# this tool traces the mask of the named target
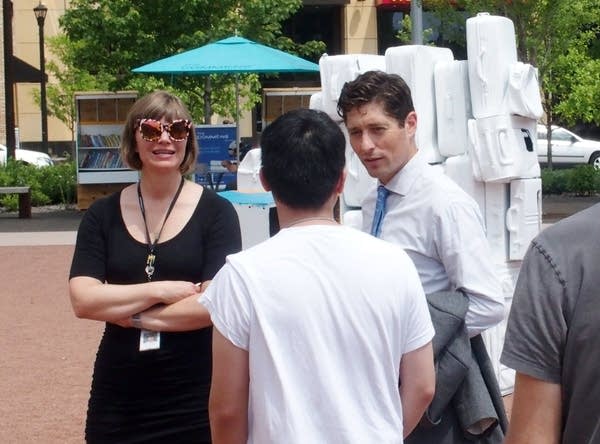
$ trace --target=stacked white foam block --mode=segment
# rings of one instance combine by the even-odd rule
[[[541,213],[542,215],[541,202],[542,193],[541,184],[541,178],[527,178],[514,180],[510,182],[510,206],[507,211],[506,216],[506,225],[509,235],[509,243],[508,260],[514,261],[518,261],[522,260],[532,239],[538,234],[541,229]]]
[[[431,163],[443,163],[444,157],[440,152],[438,145],[437,120],[427,116],[435,116],[436,110],[436,100],[434,84],[434,70],[437,63],[444,62],[450,62],[454,59],[451,49],[419,45],[407,45],[388,48],[385,53],[386,72],[401,75],[410,88],[414,106],[418,117],[418,123],[416,137],[417,147],[425,152],[427,160]]]
[[[467,20],[467,58],[471,102],[473,117],[467,124],[468,142],[468,154],[471,158],[472,174],[476,180],[485,183],[485,216],[487,235],[501,281],[507,316],[511,305],[513,293],[520,266],[526,250],[533,237],[538,234],[541,227],[541,189],[540,170],[536,152],[537,138],[536,124],[542,113],[536,69],[517,61],[516,41],[513,23],[509,19],[482,13]],[[499,325],[486,331],[483,335],[495,368],[501,390],[504,394],[512,392],[514,384],[514,372],[500,364],[499,360],[503,345],[507,319]]]
[[[238,216],[240,224],[242,241],[242,249],[246,249],[263,241],[267,240],[270,236],[270,209],[274,204],[264,204],[244,203],[232,201],[233,206]],[[255,148],[248,151],[238,166],[237,175],[237,193],[266,193],[260,180],[261,156],[261,152],[260,148]]]
[[[501,364],[499,360],[503,348],[508,316],[510,309],[513,293],[516,283],[521,263],[520,261],[508,261],[496,264],[496,268],[501,284],[502,294],[505,304],[505,315],[503,321],[497,325],[483,332],[482,335],[496,375],[502,395],[506,395],[513,392],[515,376],[515,372],[511,369]]]
[[[345,83],[353,80],[361,74],[368,71],[375,70],[385,71],[385,59],[383,56],[367,54],[349,54],[330,56],[325,54],[320,57],[319,63],[321,84],[321,98],[320,109],[326,113],[334,120],[338,122],[343,121],[337,111],[338,98]]]
[[[472,116],[467,61],[450,60],[436,63],[434,67],[435,113],[437,121],[437,134],[438,148],[441,155],[447,158],[460,155],[466,152],[468,141],[467,122]]]
[[[313,94],[310,99],[309,108],[323,111],[339,124],[346,137],[346,164],[347,176],[344,189],[341,198],[341,218],[343,223],[360,228],[361,222],[361,217],[356,209],[360,207],[363,199],[370,187],[376,183],[375,179],[369,176],[365,168],[358,157],[351,148],[346,128],[337,110],[338,98],[345,83],[353,80],[361,74],[368,71],[375,70],[385,71],[385,56],[366,54],[350,54],[331,56],[324,54],[319,61],[321,84],[321,92]]]
[[[505,114],[502,115],[469,120],[468,125],[469,142],[473,165],[473,173],[479,180],[487,182],[502,182],[506,183],[516,178],[525,177],[540,177],[540,169],[536,149],[537,138],[536,127],[537,121],[515,115]]]
[[[261,152],[260,148],[255,148],[248,151],[238,166],[237,175],[237,191],[245,193],[255,193],[266,192],[260,180],[261,158]]]
[[[453,180],[477,202],[482,215],[485,215],[486,202],[485,189],[484,183],[476,180],[472,173],[470,158],[467,153],[450,157],[443,163],[445,175],[447,175]]]
[[[231,202],[237,214],[239,221],[241,230],[242,246],[244,250],[269,239],[270,235],[270,210],[275,204],[261,205],[246,203]]]
[[[471,101],[474,120],[469,120],[468,127],[470,151],[472,155],[473,173],[480,180],[486,182],[502,182],[507,183],[516,178],[539,177],[540,172],[536,149],[536,123],[541,114],[541,104],[536,72],[534,68],[517,61],[516,41],[513,23],[507,18],[481,13],[474,17],[467,19],[467,58]]]
[[[481,13],[474,17],[467,19],[466,26],[467,47],[469,79],[473,114],[475,118],[482,118],[505,114],[507,110],[507,92],[510,64],[517,62],[516,42],[513,23],[510,19],[498,16],[492,16],[487,13]]]
[[[517,61],[516,38],[512,21],[507,18],[481,13],[467,20],[467,62],[471,105],[473,116],[467,123],[467,151],[471,159],[472,173],[475,180],[485,183],[486,206],[485,215],[487,232],[495,262],[521,261],[531,239],[539,232],[541,225],[541,191],[540,170],[536,152],[537,138],[536,124],[542,113],[536,68]]]

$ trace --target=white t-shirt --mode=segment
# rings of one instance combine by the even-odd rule
[[[420,151],[385,185],[390,192],[387,198],[385,215],[381,228],[380,238],[398,245],[404,249],[413,261],[418,271],[425,293],[461,290],[469,297],[469,306],[466,318],[466,324],[471,336],[490,328],[502,320],[504,315],[504,303],[499,278],[491,258],[490,247],[485,235],[483,220],[476,202],[442,171],[429,165]],[[368,193],[362,204],[363,218],[363,231],[370,232],[376,202],[377,192],[376,188]]]
[[[400,248],[348,227],[325,225],[285,228],[271,239],[242,252],[228,257],[226,265],[217,274],[200,300],[210,311],[214,327],[236,346],[249,352],[250,391],[249,400],[249,443],[358,443],[402,443],[402,412],[398,388],[399,366],[403,354],[415,350],[431,341],[434,332],[424,294],[414,265]]]

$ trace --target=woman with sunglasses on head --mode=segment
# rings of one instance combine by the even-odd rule
[[[237,215],[232,205],[212,191],[185,179],[195,165],[198,148],[190,115],[180,98],[159,90],[140,99],[131,107],[123,132],[120,153],[127,164],[141,173],[139,182],[126,187],[120,192],[94,202],[86,212],[79,228],[69,281],[71,302],[77,317],[107,322],[95,361],[86,425],[86,442],[142,442],[210,443],[208,408],[211,368],[211,325],[208,312],[198,301],[198,297],[225,261],[226,255],[241,250],[241,236]]]

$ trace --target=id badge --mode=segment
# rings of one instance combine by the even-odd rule
[[[140,337],[139,350],[142,351],[151,350],[155,350],[160,348],[160,332],[141,329],[140,332]]]

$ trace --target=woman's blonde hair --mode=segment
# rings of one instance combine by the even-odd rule
[[[122,159],[131,168],[137,170],[142,170],[142,162],[136,150],[136,141],[135,134],[138,127],[139,120],[145,118],[159,120],[164,119],[171,122],[180,119],[186,119],[192,121],[191,115],[182,101],[176,96],[166,91],[155,91],[137,100],[128,113],[122,134],[120,151]],[[193,123],[190,126],[189,134],[187,139],[184,158],[179,168],[182,174],[186,174],[194,171],[198,152],[198,145],[196,139]]]

